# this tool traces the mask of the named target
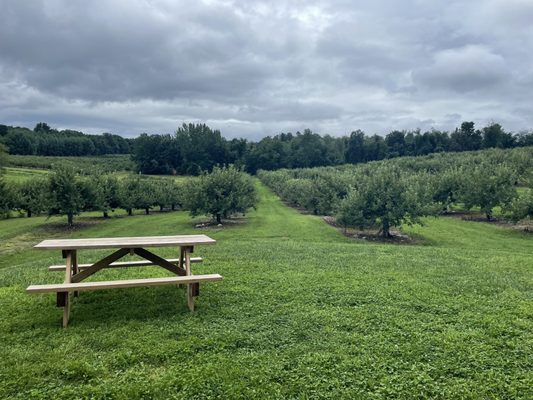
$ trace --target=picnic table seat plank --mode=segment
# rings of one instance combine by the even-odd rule
[[[154,266],[159,266],[148,260],[136,260],[134,261],[130,261],[114,262],[104,268],[126,268],[131,267]],[[66,266],[62,264],[63,265],[52,265],[48,267],[49,272],[65,271]],[[190,262],[193,263],[198,263],[203,262],[203,257],[191,257]],[[84,264],[78,264],[78,270],[82,270],[92,266],[94,264],[88,263]],[[169,262],[173,264],[179,264],[180,260],[179,258],[174,258],[172,259],[165,259]]]
[[[135,279],[107,281],[84,282],[72,283],[54,284],[32,285],[28,286],[26,290],[29,293],[67,292],[122,288],[153,286],[180,284],[191,284],[203,282],[221,281],[224,278],[219,274],[204,274],[202,275],[174,276],[170,277]]]
[[[47,250],[53,249],[64,250],[99,249],[119,248],[152,247],[186,246],[205,245],[215,244],[217,241],[205,235],[176,235],[174,236],[138,237],[91,238],[87,239],[55,239],[45,240],[34,246],[33,248]]]

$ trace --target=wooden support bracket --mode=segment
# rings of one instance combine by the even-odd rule
[[[57,292],[56,297],[56,306],[59,307],[65,307],[66,305],[67,300],[66,299],[68,295],[68,292]]]

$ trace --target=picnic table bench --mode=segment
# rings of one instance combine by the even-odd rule
[[[74,292],[74,297],[81,291],[121,288],[183,284],[187,285],[186,295],[189,310],[194,312],[194,298],[199,295],[199,283],[204,282],[220,281],[224,278],[218,274],[192,275],[191,263],[202,262],[202,257],[191,257],[195,246],[216,244],[215,240],[205,235],[178,235],[171,236],[127,237],[81,239],[62,239],[44,240],[33,248],[44,250],[61,250],[66,261],[66,265],[53,265],[49,267],[49,271],[64,271],[65,275],[64,282],[57,284],[31,285],[25,290],[29,293],[39,293],[56,292],[58,307],[63,307],[63,328],[68,325],[70,313],[70,293]],[[166,269],[177,276],[168,277],[104,281],[82,282],[88,277],[105,268],[145,267],[143,266],[159,266]],[[91,249],[119,249],[98,261],[91,264],[78,264],[78,250],[88,250]],[[144,249],[148,247],[180,247],[179,258],[165,259],[152,252]],[[129,254],[140,256],[144,260],[134,261],[116,261]]]

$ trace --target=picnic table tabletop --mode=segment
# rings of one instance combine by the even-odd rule
[[[163,236],[127,237],[68,239],[55,239],[45,240],[34,246],[34,248],[48,250],[53,249],[68,250],[91,249],[120,248],[153,247],[185,246],[206,245],[215,244],[217,241],[205,235],[200,235],[185,235]]]

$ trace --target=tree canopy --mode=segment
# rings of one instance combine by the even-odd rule
[[[232,166],[222,168],[218,167],[214,167],[212,173],[205,173],[196,180],[191,180],[187,183],[184,202],[185,208],[190,210],[192,216],[203,215],[209,215],[220,224],[222,218],[226,218],[236,213],[244,213],[251,208],[255,207],[258,201],[256,190],[252,179],[245,173]]]

